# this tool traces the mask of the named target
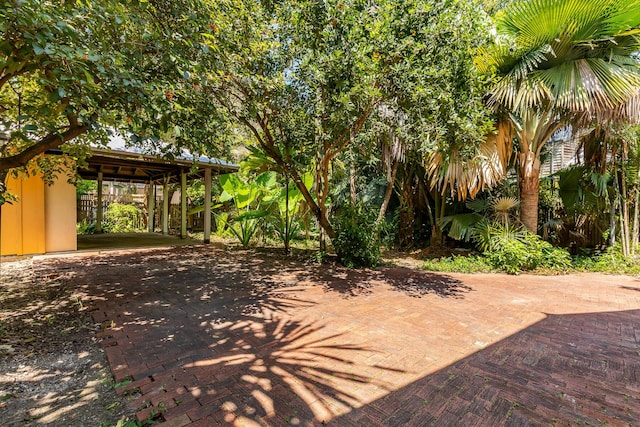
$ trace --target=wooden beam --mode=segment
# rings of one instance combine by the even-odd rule
[[[102,233],[103,209],[102,199],[103,197],[103,176],[102,172],[98,172],[97,183],[97,195],[96,218],[96,233]]]
[[[153,181],[149,181],[148,202],[147,208],[148,214],[148,219],[147,217],[148,225],[148,232],[153,233],[155,229],[154,219],[155,217],[155,185]]]
[[[206,168],[204,177],[205,183],[204,210],[204,243],[210,243],[211,227],[211,168]]]
[[[187,196],[186,192],[187,188],[187,172],[183,171],[181,173],[181,232],[180,237],[184,239],[187,237]]]
[[[162,223],[162,233],[167,236],[169,228],[169,186],[170,176],[168,175],[164,177],[163,186],[163,200]]]

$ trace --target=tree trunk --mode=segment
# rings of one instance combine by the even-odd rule
[[[615,246],[616,240],[616,209],[617,179],[614,178],[613,183],[614,191],[610,198],[609,224],[609,246]]]
[[[535,153],[528,151],[519,154],[519,179],[520,201],[520,222],[532,233],[537,235],[540,174],[540,160],[536,158]]]
[[[633,222],[633,227],[631,237],[631,255],[635,255],[635,250],[638,243],[639,230],[639,226],[638,221],[640,216],[639,212],[640,194],[638,186],[638,183],[634,183],[634,199]]]
[[[400,186],[398,193],[400,201],[400,211],[398,229],[398,242],[400,248],[408,248],[413,245],[414,231],[414,224],[415,216],[413,198],[412,180],[405,175],[405,178],[401,180]]]
[[[630,234],[629,200],[626,178],[626,171],[625,167],[628,161],[628,147],[626,142],[624,139],[622,142],[621,177],[621,190],[622,216],[621,220],[622,224],[621,230],[624,234],[623,241],[623,252],[625,257],[631,256],[631,248],[632,244]]]
[[[285,203],[285,211],[284,244],[284,251],[286,255],[290,255],[290,237],[289,232],[290,234],[289,211],[289,176],[285,171],[286,198]]]
[[[387,185],[384,198],[378,214],[377,218],[375,222],[375,232],[377,233],[379,226],[384,218],[392,195],[396,176],[399,162],[395,161],[393,165],[390,180]]]
[[[399,218],[398,243],[400,248],[409,248],[413,246],[414,223],[415,213],[411,202],[410,204],[405,206],[401,207]]]
[[[349,179],[350,187],[350,196],[352,205],[355,206],[357,202],[356,181],[356,171],[354,166],[352,166],[350,170],[350,175]]]

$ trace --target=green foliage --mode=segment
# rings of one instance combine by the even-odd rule
[[[271,216],[271,223],[278,236],[284,244],[286,253],[288,253],[290,242],[301,228],[299,220],[297,216],[304,201],[304,196],[298,187],[294,183],[289,183],[284,187],[276,190],[278,194],[274,204],[278,207]],[[313,183],[313,174],[307,173],[300,177],[305,188],[310,189]]]
[[[485,257],[481,256],[453,256],[439,259],[427,260],[422,266],[425,270],[444,272],[477,273],[486,273],[491,272],[494,270]]]
[[[76,182],[76,196],[78,199],[83,195],[88,194],[88,193],[97,189],[97,181],[91,180],[80,180]]]
[[[316,170],[314,193],[302,191],[306,203],[330,238],[334,232],[326,214],[330,211],[329,189],[334,183],[332,177],[341,154],[352,149],[374,152],[380,134],[393,128],[396,135],[419,157],[438,144],[458,143],[471,145],[481,140],[491,127],[488,112],[482,101],[487,79],[477,73],[473,60],[477,47],[488,40],[489,20],[477,3],[459,0],[444,2],[432,0],[382,0],[373,5],[361,0],[316,2],[303,0],[289,2],[219,1],[213,11],[220,30],[206,36],[207,45],[220,73],[212,73],[206,89],[210,96],[202,100],[221,120],[225,118],[244,129],[262,149],[259,158],[249,159],[255,164],[285,173],[302,189],[301,175],[308,170]],[[394,117],[393,124],[386,123],[385,117]]]
[[[90,223],[85,219],[82,220],[76,224],[76,230],[77,234],[81,235],[90,234],[94,234],[96,231],[96,225],[95,221]]]
[[[555,248],[547,242],[542,240],[539,236],[527,233],[524,239],[506,239],[502,238],[498,241],[494,241],[494,245],[489,251],[485,252],[488,263],[496,269],[504,271],[510,274],[518,274],[523,271],[531,271],[539,268],[543,268],[560,271],[565,271],[571,268],[571,259],[569,253],[565,250],[559,248]]]
[[[229,218],[230,214],[227,212],[222,212],[214,214],[216,229],[216,235],[220,237],[224,236],[228,230],[229,222]]]
[[[105,143],[109,132],[118,128],[134,143],[169,155],[178,153],[181,145],[201,153],[204,143],[213,151],[217,145],[214,135],[223,126],[211,123],[209,110],[203,114],[189,107],[192,100],[197,99],[204,74],[197,73],[200,67],[208,72],[212,72],[212,65],[203,54],[209,50],[203,43],[205,33],[211,31],[209,11],[204,0],[146,1],[127,2],[106,0],[78,1],[21,0],[0,2],[0,102],[3,112],[0,121],[0,131],[8,133],[9,140],[0,159],[0,174],[12,168],[28,165],[29,171],[38,167],[56,171],[62,168],[54,162],[64,159],[57,156],[38,156],[42,151],[61,146],[73,159],[81,161],[86,152],[78,149],[88,142]],[[157,143],[161,137],[172,144],[162,147]]]
[[[605,252],[599,252],[589,255],[581,255],[574,257],[573,264],[575,269],[579,271],[598,272],[612,274],[624,274],[636,276],[640,275],[640,263],[638,259],[633,257],[624,257],[619,243],[617,246],[607,248]]]
[[[443,217],[440,222],[440,227],[444,230],[448,228],[448,236],[454,239],[467,242],[471,239],[475,232],[475,226],[483,220],[483,216],[475,212],[473,213],[466,213],[447,216]]]
[[[141,219],[143,215],[141,209],[133,205],[117,203],[111,203],[104,215],[103,231],[115,233],[142,231],[141,223]]]
[[[236,174],[227,174],[219,176],[219,181],[223,191],[219,198],[222,203],[233,200],[236,211],[234,216],[227,220],[228,230],[236,237],[243,247],[248,247],[260,228],[264,219],[269,215],[268,207],[274,200],[273,190],[276,185],[276,172],[267,171],[250,181],[244,181]]]
[[[506,242],[513,241],[517,241],[524,242],[529,234],[528,231],[521,226],[508,223],[504,224],[494,221],[484,220],[475,225],[473,239],[479,250],[485,253],[497,249]]]
[[[533,2],[522,0],[510,3],[497,17],[497,32],[496,43],[489,52],[480,59],[479,65],[496,70],[502,77],[491,92],[491,101],[504,106],[510,110],[537,108],[549,104],[564,110],[575,111],[607,110],[637,94],[639,64],[633,57],[640,46],[640,41],[637,36],[640,25],[640,10],[636,0],[621,0],[585,2],[580,0],[542,0]],[[591,85],[591,79],[595,79],[596,85]]]
[[[335,249],[342,263],[349,268],[360,267],[376,267],[379,263],[381,259],[379,243],[376,235],[374,234],[376,215],[376,211],[358,206],[347,205],[341,209],[337,215],[333,218],[336,232],[336,236],[332,241]]]

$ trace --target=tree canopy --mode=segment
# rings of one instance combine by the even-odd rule
[[[496,15],[496,42],[488,48],[478,61],[482,69],[495,72],[498,78],[488,97],[489,104],[495,107],[500,132],[496,141],[499,153],[506,154],[517,152],[521,205],[521,221],[535,234],[538,224],[538,193],[542,150],[547,142],[562,126],[571,125],[575,128],[605,121],[626,121],[631,113],[629,109],[638,103],[628,103],[640,93],[640,65],[637,56],[640,46],[640,2],[636,0],[603,0],[588,2],[572,0],[513,1]],[[515,150],[510,149],[516,139]]]
[[[355,0],[322,2],[303,1],[263,4],[259,2],[218,2],[213,13],[220,23],[206,36],[215,64],[202,91],[211,95],[214,108],[219,107],[245,128],[259,146],[298,186],[323,228],[332,236],[333,232],[327,217],[326,205],[329,194],[329,173],[333,160],[347,149],[365,144],[390,126],[405,145],[417,151],[428,152],[439,144],[474,145],[482,140],[490,125],[487,112],[482,103],[484,83],[475,70],[473,59],[479,46],[486,40],[487,18],[478,4],[464,1],[442,2],[413,0],[367,2]],[[299,178],[307,168],[315,168],[315,195],[309,194]]]
[[[175,145],[162,145],[163,149],[171,151],[178,145],[214,144],[206,138],[207,122],[194,114],[187,119],[182,102],[198,89],[197,70],[207,64],[202,62],[208,50],[200,35],[209,22],[200,18],[205,4],[197,0],[128,2],[107,0],[72,1],[12,0],[0,4],[0,104],[3,135],[0,157],[0,171],[4,176],[9,169],[26,166],[31,159],[43,160],[39,154],[70,141],[76,146],[88,140],[104,142],[107,131],[121,129],[137,143],[158,141],[165,136]]]

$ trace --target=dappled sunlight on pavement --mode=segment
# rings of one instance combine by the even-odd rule
[[[103,324],[101,339],[121,394],[129,395],[131,407],[140,419],[153,418],[172,426],[233,424],[242,425],[429,425],[479,425],[550,423],[554,420],[595,422],[601,418],[626,423],[630,416],[640,417],[640,402],[637,398],[638,352],[640,348],[640,284],[635,278],[592,275],[554,277],[440,274],[397,267],[353,271],[334,265],[319,265],[252,251],[227,251],[205,247],[183,248],[43,260],[40,269],[56,271],[62,267],[66,278],[82,291],[96,321]],[[606,379],[609,398],[596,390]],[[600,406],[611,405],[603,415]]]

